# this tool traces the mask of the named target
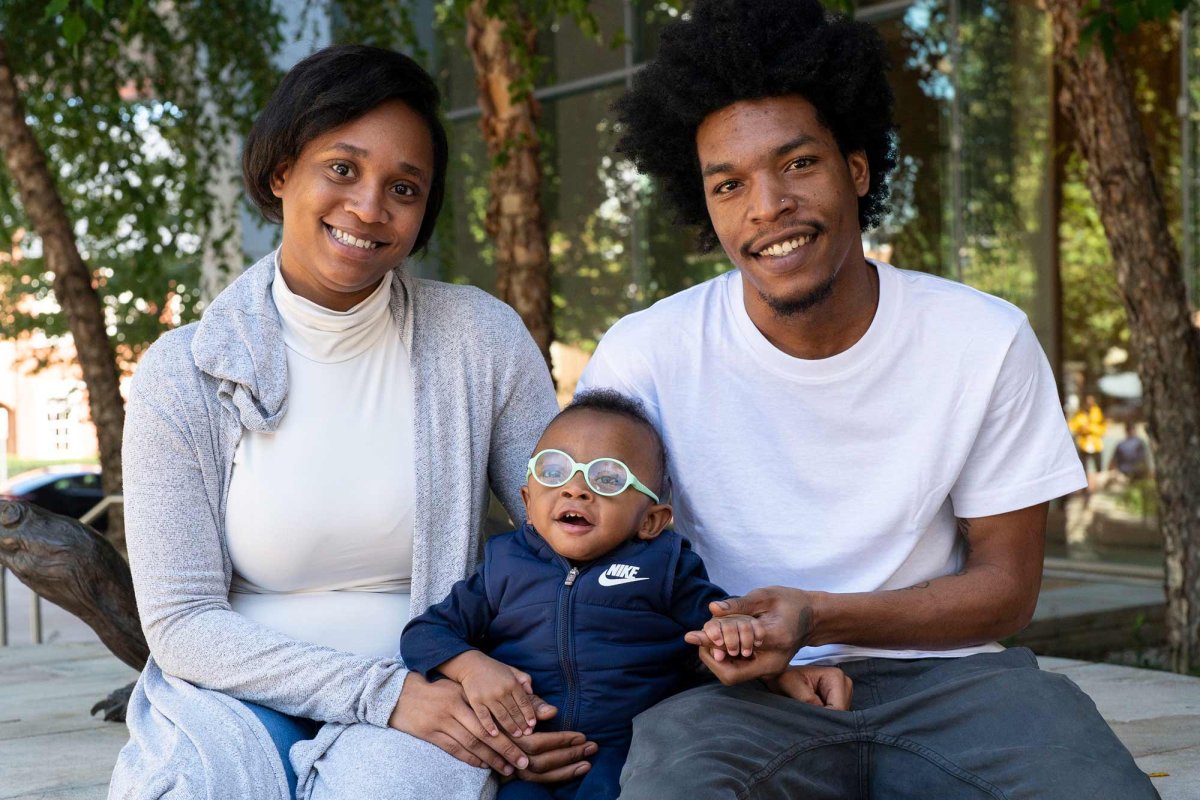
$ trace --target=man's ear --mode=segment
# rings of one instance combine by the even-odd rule
[[[849,154],[846,159],[852,181],[858,196],[862,197],[866,195],[870,188],[870,167],[865,151],[859,150]]]
[[[272,192],[277,198],[281,198],[283,186],[290,174],[292,166],[291,162],[285,161],[277,165],[270,175],[270,185]]]
[[[654,504],[649,507],[642,519],[637,531],[638,538],[642,540],[651,540],[657,537],[671,522],[673,515],[672,507],[668,504]]]
[[[529,507],[529,500],[530,496],[528,486],[523,484],[520,488],[520,494],[525,510],[526,516],[528,519]]]

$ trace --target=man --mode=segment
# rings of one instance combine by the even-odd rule
[[[866,260],[860,238],[886,211],[886,177],[896,162],[883,44],[871,27],[828,15],[816,0],[699,0],[690,14],[664,30],[658,54],[618,105],[623,134],[619,149],[662,186],[683,223],[699,227],[702,247],[720,244],[737,269],[621,321],[605,336],[579,385],[614,388],[642,399],[667,441],[678,529],[691,538],[717,583],[743,598],[714,605],[714,613],[755,613],[767,629],[764,652],[748,659],[722,653],[722,642],[688,634],[722,682],[673,697],[639,717],[622,783],[622,800],[737,797],[1152,798],[1158,795],[1084,694],[1062,676],[1040,672],[1030,651],[997,645],[1029,621],[1040,585],[1047,502],[1084,486],[1084,477],[1061,414],[1052,373],[1023,313],[1003,301],[949,281]],[[787,670],[786,680],[810,684],[812,705],[766,692],[753,678],[773,679]],[[854,680],[849,712],[844,684],[832,663]]]

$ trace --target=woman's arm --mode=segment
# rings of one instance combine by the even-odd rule
[[[163,671],[199,686],[272,707],[286,714],[324,721],[365,722],[386,727],[407,674],[397,660],[368,658],[291,639],[232,611],[228,601],[229,575],[221,539],[220,490],[226,467],[220,460],[218,418],[210,417],[203,393],[209,390],[193,365],[189,338],[183,330],[166,337],[148,351],[133,379],[127,412],[123,452],[127,539],[141,621],[152,655]]]

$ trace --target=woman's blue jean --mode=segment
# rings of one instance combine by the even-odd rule
[[[289,759],[289,752],[292,746],[299,741],[314,738],[322,723],[303,718],[293,717],[254,703],[242,701],[245,706],[262,722],[280,755],[288,782],[289,796],[295,798],[297,777]]]
[[[514,781],[500,787],[499,800],[610,800],[619,794],[619,776],[627,754],[627,748],[611,747],[602,749],[592,760],[591,770],[581,778],[551,786]],[[241,701],[263,724],[280,756],[288,783],[289,796],[295,798],[297,777],[289,758],[290,749],[296,742],[313,738],[322,724],[305,718],[294,717],[248,701]]]

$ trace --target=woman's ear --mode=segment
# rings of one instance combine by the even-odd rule
[[[673,515],[672,507],[668,504],[655,504],[650,506],[644,515],[637,531],[638,538],[642,540],[651,540],[657,537],[671,522]]]
[[[285,183],[290,173],[292,166],[291,162],[285,161],[277,165],[270,175],[270,187],[274,195],[278,198],[282,198],[282,191]]]

